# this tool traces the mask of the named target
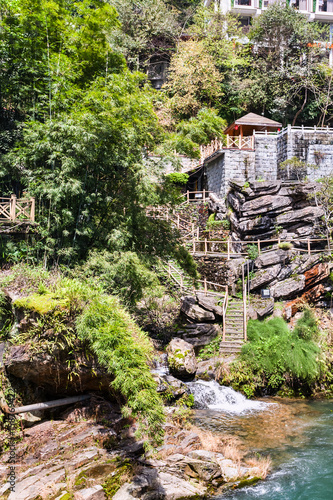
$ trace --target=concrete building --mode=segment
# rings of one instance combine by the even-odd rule
[[[232,12],[240,16],[244,25],[246,24],[250,24],[250,19],[260,14],[264,10],[277,0],[204,0],[204,6],[208,7],[214,3],[223,13]],[[322,22],[333,23],[333,0],[286,0],[289,4],[302,13],[308,16],[309,21],[318,21]]]
[[[233,178],[245,183],[249,181],[260,180],[315,180],[333,173],[333,128],[305,127],[295,127],[289,126],[283,129],[278,122],[251,113],[239,119],[227,128],[225,141],[215,140],[209,145],[201,148],[201,160],[198,173],[204,171],[205,182],[204,186],[208,191],[213,192],[221,199],[225,196],[229,188],[229,181]],[[289,165],[283,169],[280,164],[286,160],[290,160],[295,157],[302,162],[301,167],[296,169]],[[192,179],[196,178],[194,172]]]

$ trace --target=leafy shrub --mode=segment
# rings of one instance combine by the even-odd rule
[[[83,268],[85,276],[96,276],[107,292],[117,295],[127,304],[133,305],[143,298],[147,293],[157,289],[160,285],[157,275],[149,269],[145,261],[133,252],[124,252],[92,251]]]
[[[310,310],[306,310],[303,316],[297,323],[293,331],[289,330],[287,323],[281,318],[274,318],[268,321],[249,320],[248,325],[248,342],[242,348],[240,360],[233,365],[230,381],[235,387],[241,389],[249,395],[253,395],[265,387],[276,392],[284,383],[296,386],[305,386],[306,391],[319,375],[320,367],[318,356],[320,350],[313,340],[318,333],[318,329],[315,318]],[[248,376],[241,378],[242,366],[247,368]],[[256,384],[248,385],[251,378],[251,372]]]
[[[292,243],[288,242],[282,242],[278,244],[278,248],[284,250],[291,250],[293,247]]]
[[[209,216],[206,227],[207,230],[221,229],[228,230],[230,229],[230,221],[227,219],[219,220],[215,220],[215,213],[214,213]]]
[[[201,348],[199,353],[197,357],[198,358],[202,360],[210,359],[210,358],[218,355],[221,341],[221,337],[217,335],[217,337],[213,339],[210,343]]]
[[[157,384],[153,379],[147,362],[152,352],[152,347],[147,337],[134,322],[130,316],[121,306],[117,298],[101,295],[93,299],[76,321],[77,331],[80,338],[88,341],[92,350],[97,356],[101,365],[106,367],[107,371],[115,377],[111,385],[126,398],[126,404],[123,408],[124,417],[131,415],[139,418],[140,425],[138,434],[149,436],[157,442],[161,440],[164,415],[162,402],[156,391]]]
[[[166,178],[168,182],[176,184],[180,184],[184,185],[187,184],[189,177],[189,175],[185,173],[176,172],[172,172],[172,173],[166,175]]]
[[[258,256],[258,247],[254,244],[250,245],[247,245],[247,250],[248,256],[250,260],[255,260]]]

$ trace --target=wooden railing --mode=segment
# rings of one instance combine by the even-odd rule
[[[217,151],[222,150],[224,145],[222,140],[215,138],[216,139],[212,140],[210,144],[200,146],[200,162],[201,164],[204,160],[204,159],[210,156],[216,152]]]
[[[192,247],[189,253],[196,254],[213,255],[226,256],[228,261],[232,257],[237,258],[243,255],[247,256],[249,252],[233,251],[233,245],[256,245],[258,249],[258,255],[272,250],[272,248],[263,247],[262,244],[266,244],[271,245],[283,243],[290,243],[297,251],[306,253],[309,255],[317,253],[323,253],[325,249],[317,249],[311,248],[311,243],[325,242],[325,247],[329,252],[332,246],[330,241],[326,238],[318,238],[314,239],[308,238],[288,240],[287,239],[283,240],[279,238],[266,240],[255,240],[239,241],[241,240],[234,241],[229,239],[227,240],[219,240],[199,239],[198,236],[192,239]],[[294,247],[294,243],[303,243],[306,248]]]
[[[228,286],[208,281],[206,279],[202,280],[196,280],[196,283],[201,283],[203,286],[203,288],[197,288],[193,285],[187,287],[185,278],[183,274],[169,262],[163,262],[162,266],[167,273],[169,278],[179,287],[181,293],[185,292],[194,294],[197,293],[204,293],[205,296],[221,296],[221,294],[224,294],[223,300],[222,311],[223,333],[223,341],[225,341],[226,321],[226,315],[228,304]],[[215,288],[211,291],[210,287]],[[219,288],[222,291],[218,291]]]
[[[186,193],[184,194],[187,203],[194,202],[206,202],[209,198],[209,194],[210,192],[206,190],[201,190],[203,191],[186,191]]]
[[[253,135],[251,136],[231,136],[227,135],[227,149],[254,149],[254,139]]]
[[[225,149],[254,149],[254,136],[233,136],[227,135],[226,138],[226,146],[223,141],[217,138],[211,141],[211,143],[207,145],[200,146],[200,163],[202,164],[206,158],[211,156],[218,151]]]
[[[35,222],[35,199],[33,198],[26,199],[22,198],[18,200],[15,195],[12,195],[11,198],[0,198],[0,222],[6,221],[7,222]]]

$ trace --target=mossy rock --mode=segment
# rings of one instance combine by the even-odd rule
[[[38,314],[43,315],[53,311],[58,308],[64,310],[69,307],[69,300],[66,298],[61,299],[57,297],[55,293],[47,293],[42,295],[38,294],[34,294],[27,297],[20,298],[15,300],[14,305],[15,307],[38,313]]]

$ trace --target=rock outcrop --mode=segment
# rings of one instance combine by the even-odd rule
[[[312,182],[282,181],[251,182],[244,184],[238,181],[230,181],[231,189],[228,196],[228,202],[233,210],[230,218],[233,241],[245,241],[270,239],[278,236],[282,239],[297,240],[304,238],[315,238],[319,236],[321,219],[324,213],[321,207],[316,206],[314,199],[310,195],[315,191],[317,184]]]
[[[330,274],[330,264],[327,262],[321,262],[321,258],[319,254],[307,255],[309,254],[301,254],[295,249],[286,251],[278,249],[263,253],[254,260],[252,270],[250,274],[249,285],[250,290],[254,293],[259,293],[261,288],[270,288],[271,296],[278,300],[286,300],[298,297],[302,297],[313,302],[320,300],[332,285],[323,286]],[[251,317],[261,317],[267,315],[267,312],[258,310],[256,315],[251,311]]]

